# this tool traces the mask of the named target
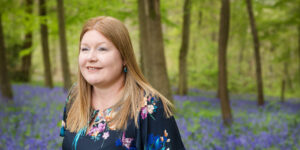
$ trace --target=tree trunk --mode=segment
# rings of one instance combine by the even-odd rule
[[[217,35],[215,34],[218,34],[214,31],[212,31],[211,36],[211,40],[214,42],[218,41],[217,40]]]
[[[198,15],[198,27],[199,29],[202,23],[203,14],[201,10],[199,10]]]
[[[282,79],[281,93],[281,102],[283,103],[285,100],[285,79]]]
[[[25,82],[29,82],[30,80],[30,74],[31,64],[32,50],[30,53],[22,57],[21,74],[21,81]],[[32,47],[32,31],[30,30],[25,32],[25,40],[22,49],[28,49]],[[26,13],[31,14],[32,14],[33,0],[26,0]]]
[[[160,11],[160,0],[138,0],[139,6],[140,39],[140,44],[142,59],[142,63],[143,72],[146,78],[153,87],[159,91],[165,96],[172,101],[172,94],[170,88],[169,81],[167,73],[165,58],[164,49],[162,29]]]
[[[238,66],[238,74],[241,75],[242,75],[242,64],[244,56],[244,54],[245,44],[241,43],[242,45],[240,49],[239,55]]]
[[[299,86],[300,84],[300,24],[298,24],[298,74]]]
[[[244,52],[246,45],[246,38],[247,37],[243,36],[241,38],[240,36],[240,41],[241,45],[239,53],[238,64],[238,74],[241,75],[242,75],[242,63],[244,59]]]
[[[49,53],[48,38],[48,34],[47,21],[45,17],[45,21],[44,19],[42,23],[41,21],[40,28],[41,35],[42,47],[43,60],[44,66],[44,77],[46,86],[50,88],[53,88],[53,85],[51,73],[51,66]],[[39,0],[39,14],[42,18],[47,16],[46,8],[46,1],[44,0]]]
[[[139,35],[140,43],[139,41],[140,53],[140,63],[141,69],[144,75],[145,73],[145,66],[143,56],[145,55],[144,52],[147,47],[146,46],[148,40],[149,42],[147,35],[147,31],[146,24],[145,20],[146,20],[145,4],[144,0],[138,0],[138,5],[139,21],[139,28],[140,32]]]
[[[284,74],[285,72],[285,77],[286,85],[289,89],[293,90],[293,83],[291,78],[290,75],[288,66],[286,66],[285,69]],[[291,56],[291,52],[289,50],[289,57],[292,57]],[[289,58],[287,58],[289,59],[291,58]]]
[[[287,71],[287,64],[285,61],[284,65],[283,76],[282,80],[281,93],[281,102],[284,102],[285,100],[285,85],[286,81],[285,83],[287,75],[286,73]]]
[[[189,41],[190,23],[190,11],[191,5],[190,0],[186,0],[184,1],[183,12],[183,18],[182,37],[182,41],[180,50],[179,63],[179,80],[178,91],[177,91],[179,95],[186,95],[188,90],[187,83],[187,57],[189,45]]]
[[[57,0],[58,15],[59,29],[60,44],[61,60],[62,72],[63,76],[64,88],[66,90],[71,87],[71,79],[69,67],[69,64],[67,52],[67,48],[66,37],[65,30],[64,15],[63,0]]]
[[[258,105],[260,106],[264,105],[264,101],[263,86],[262,71],[261,67],[260,50],[260,45],[257,31],[256,27],[255,20],[253,13],[252,2],[251,0],[246,0],[247,6],[247,10],[248,12],[251,29],[252,34],[253,36],[254,48],[256,64],[256,73],[257,83]]]
[[[275,50],[275,46],[272,44],[270,48],[270,52],[273,54]],[[271,63],[269,66],[269,71],[272,76],[273,73],[273,67]]]
[[[219,90],[218,91],[221,104],[222,115],[223,121],[226,126],[230,126],[231,125],[233,120],[231,111],[230,102],[228,94],[227,83],[227,65],[226,54],[229,34],[230,20],[230,1],[228,0],[222,0],[222,3],[220,16],[219,37],[219,44],[218,51],[219,55],[218,56],[218,64],[219,68],[218,81]]]
[[[1,92],[0,94],[5,98],[12,100],[13,95],[11,86],[8,74],[7,73],[7,66],[6,62],[5,49],[4,36],[2,22],[2,15],[0,11],[0,73],[0,84]]]

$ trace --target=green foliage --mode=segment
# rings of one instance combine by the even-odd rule
[[[33,49],[31,47],[20,51],[19,54],[19,58],[21,58],[28,55],[32,52]]]
[[[182,108],[178,109],[178,114],[184,115],[182,117],[186,118],[190,118],[192,116],[196,118],[196,120],[192,120],[192,122],[194,126],[195,124],[193,122],[197,121],[197,120],[200,116],[206,119],[210,119],[212,118],[220,115],[220,111],[216,110],[217,111],[211,111],[212,106],[213,107],[210,102],[203,101],[201,102],[192,102],[187,100],[182,103]],[[199,108],[201,108],[201,111],[199,111]],[[193,127],[193,128],[197,128],[195,127]],[[192,129],[195,130],[197,129]],[[198,125],[197,127],[198,128]]]
[[[299,83],[300,79],[298,71],[298,34],[297,27],[300,25],[299,0],[254,0],[253,5],[254,13],[259,34],[264,87],[265,95],[280,96],[281,84],[285,72],[283,66],[284,62],[288,64],[288,78],[291,84],[286,89],[286,97],[297,97],[300,87]],[[57,7],[56,1],[47,1],[47,16],[41,18],[38,14],[37,2],[33,5],[34,14],[25,13],[25,1],[17,0],[2,0],[0,11],[2,15],[3,25],[8,63],[8,69],[12,77],[15,72],[21,69],[21,57],[33,52],[32,61],[32,75],[33,83],[43,85],[43,69],[40,34],[39,27],[41,23],[47,23],[49,35],[50,58],[54,80],[61,86],[61,70],[58,34]],[[197,88],[209,90],[216,90],[218,86],[218,38],[220,7],[220,1],[202,0],[192,0],[189,50],[187,59],[188,83],[189,88]],[[64,7],[67,41],[68,53],[72,77],[71,77],[74,82],[77,71],[77,64],[79,35],[83,24],[89,18],[103,15],[116,17],[125,23],[130,33],[135,51],[137,57],[139,55],[139,46],[138,7],[137,0],[102,0],[98,1],[90,0],[78,0],[68,1],[64,0]],[[232,0],[231,3],[230,37],[228,45],[227,56],[228,88],[231,93],[256,93],[255,63],[254,58],[253,41],[249,26],[248,16],[246,8],[246,4],[244,0]],[[171,85],[177,87],[178,81],[179,50],[181,45],[183,0],[174,0],[172,1],[161,1],[160,6],[164,42],[168,73]],[[33,46],[28,49],[23,49],[25,32],[33,32]]]

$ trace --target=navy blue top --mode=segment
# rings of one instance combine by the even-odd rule
[[[138,119],[138,128],[136,127],[133,119],[128,120],[127,126],[126,130],[116,130],[107,123],[113,115],[112,109],[109,108],[103,111],[93,110],[91,118],[90,123],[93,123],[92,128],[87,131],[84,129],[77,133],[73,133],[69,132],[66,128],[67,109],[70,102],[67,100],[64,111],[60,136],[64,137],[62,147],[63,150],[107,150],[185,150],[184,146],[182,142],[178,128],[175,120],[173,116],[166,118],[164,111],[163,104],[160,98],[149,96],[145,96],[144,99],[145,103],[144,107],[141,108]]]

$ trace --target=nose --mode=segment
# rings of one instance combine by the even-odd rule
[[[96,50],[91,50],[88,56],[88,60],[91,62],[94,62],[98,61],[97,54],[96,55]]]

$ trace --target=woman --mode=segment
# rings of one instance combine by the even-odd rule
[[[80,43],[78,80],[77,84],[72,87],[69,93],[64,111],[61,131],[60,135],[64,137],[62,147],[67,150],[75,149],[80,150],[91,150],[95,149],[110,150],[121,150],[165,149],[180,150],[185,149],[182,142],[174,117],[172,115],[172,104],[162,95],[150,86],[143,76],[137,64],[128,31],[122,22],[114,18],[101,16],[88,20],[82,30],[80,37]]]

